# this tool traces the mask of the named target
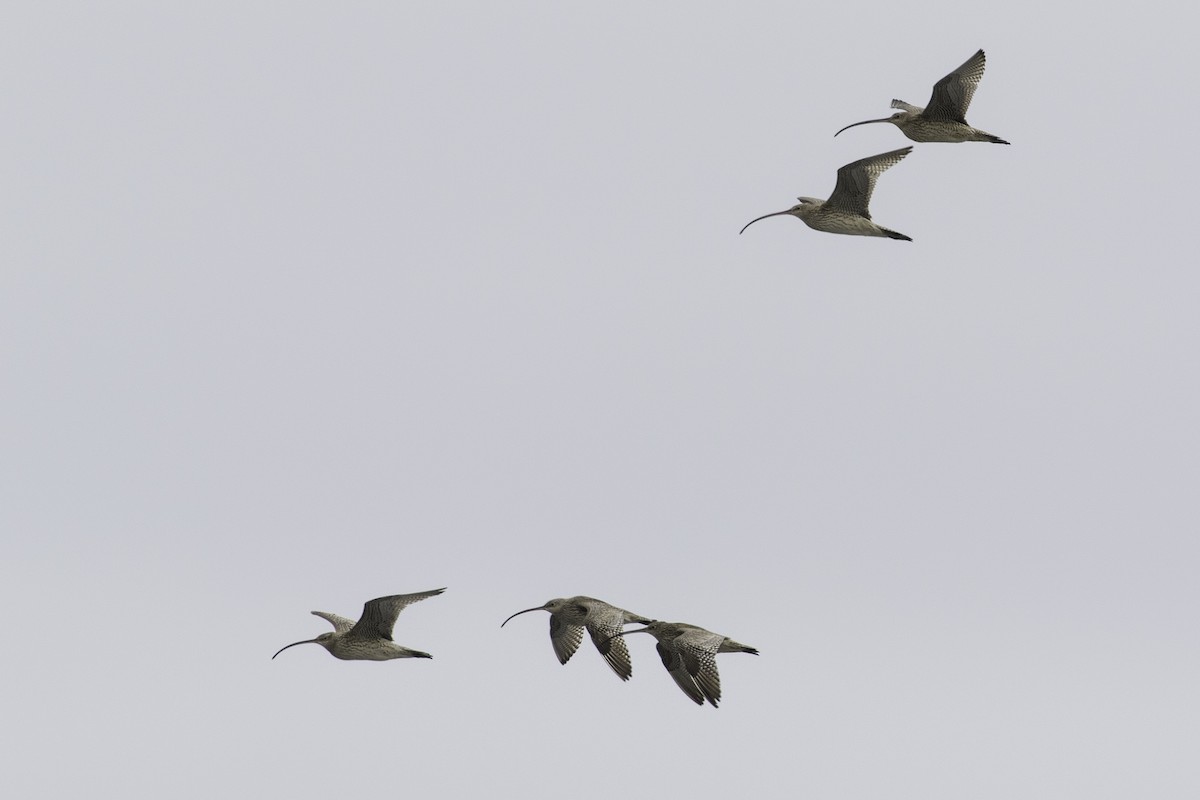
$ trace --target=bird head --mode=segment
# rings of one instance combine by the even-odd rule
[[[516,616],[534,611],[545,610],[553,614],[564,606],[566,602],[566,598],[557,598],[547,601],[544,605],[520,611],[513,614],[504,621],[501,626],[502,627],[509,621]]]
[[[835,137],[847,129],[861,125],[884,122],[889,122],[900,127],[903,121],[909,116],[909,112],[905,110],[900,110],[885,118],[875,119],[854,123],[839,130],[835,135]]]
[[[670,623],[656,620],[647,623],[643,628],[624,630],[608,638],[605,642],[606,644],[616,638],[631,634],[644,632],[649,633],[659,639],[669,634],[669,629]]]

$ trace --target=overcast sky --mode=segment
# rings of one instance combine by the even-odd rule
[[[1199,512],[1197,173],[1194,24],[1152,3],[1098,6],[920,1],[916,3],[592,4],[26,3],[0,25],[2,235],[0,239],[0,596],[8,613],[0,693],[4,783],[14,797],[241,797],[784,798],[900,799],[1195,798],[1200,791]],[[821,234],[786,216],[737,232],[750,219],[832,191],[838,166],[910,143],[891,125],[838,128],[888,114],[892,97],[923,106],[935,82],[982,46],[989,62],[967,119],[1013,144],[922,144],[878,181],[872,216],[914,242]],[[695,623],[761,649],[761,656],[721,654],[722,707],[695,707],[662,669],[649,636],[630,637],[634,677],[623,685],[587,642],[564,668],[553,658],[544,612],[498,626],[511,612],[581,593],[650,617]],[[445,586],[448,591],[403,612],[394,638],[434,659],[343,663],[316,646],[274,650],[329,629],[310,609],[357,617],[365,599]]]

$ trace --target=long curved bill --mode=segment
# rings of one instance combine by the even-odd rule
[[[278,655],[285,650],[289,648],[300,644],[309,643],[315,643],[318,641],[315,639],[311,640],[305,640],[290,644],[282,648],[273,655],[272,658],[273,659]]]
[[[859,125],[883,122],[889,122],[891,118],[887,118],[875,119],[854,123],[839,130],[835,135],[835,137],[845,130]]]
[[[501,628],[509,621],[516,616],[533,611],[545,610],[545,606],[540,606],[520,611],[515,613],[509,617],[502,623]]]
[[[611,636],[604,640],[601,644],[606,644],[610,642],[614,639],[620,637],[633,633],[646,632],[650,632],[648,627],[638,629],[624,630]]]
[[[787,215],[789,211],[782,211],[761,216],[749,222],[739,231],[739,235],[751,225],[760,220],[775,216],[783,215]]]

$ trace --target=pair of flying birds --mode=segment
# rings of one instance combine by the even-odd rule
[[[815,230],[841,234],[884,237],[912,241],[908,236],[872,222],[868,207],[877,177],[911,152],[913,147],[909,146],[852,162],[839,169],[835,189],[827,200],[799,196],[800,203],[787,210],[758,217],[743,227],[742,232],[755,222],[772,216],[793,215]],[[1006,140],[970,126],[964,116],[985,70],[985,53],[980,49],[963,64],[935,84],[929,104],[924,109],[894,98],[890,106],[900,110],[888,117],[855,123],[839,130],[835,136],[848,128],[871,123],[888,122],[894,124],[910,139],[916,142],[983,142],[1010,144]]]
[[[629,651],[622,637],[629,633],[647,632],[656,638],[658,652],[666,669],[679,687],[692,700],[701,706],[706,700],[716,708],[721,698],[720,678],[715,661],[717,653],[740,652],[759,654],[756,649],[694,625],[656,621],[586,596],[552,599],[543,605],[518,612],[505,620],[501,627],[514,617],[529,612],[543,610],[550,612],[550,637],[554,651],[561,664],[565,664],[578,649],[585,629],[608,664],[622,680],[628,680],[632,673]],[[401,658],[431,658],[430,654],[398,645],[392,639],[393,627],[399,613],[408,605],[441,594],[443,589],[377,598],[366,602],[358,622],[320,610],[311,612],[333,624],[335,630],[281,648],[272,658],[290,647],[305,643],[319,643],[337,658],[345,660],[389,660]],[[622,628],[629,623],[645,624],[643,628],[627,631]]]

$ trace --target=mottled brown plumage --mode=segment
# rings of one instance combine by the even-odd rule
[[[721,686],[715,658],[718,653],[742,652],[758,655],[757,649],[737,642],[727,637],[690,624],[655,621],[642,628],[623,632],[620,636],[642,632],[649,633],[656,638],[658,652],[665,668],[682,691],[698,705],[703,705],[706,700],[716,708],[721,698]]]
[[[361,617],[357,622],[328,612],[314,611],[310,613],[328,620],[334,627],[335,631],[324,633],[313,639],[293,643],[281,648],[271,659],[290,647],[305,643],[318,643],[337,658],[344,660],[368,660],[379,661],[403,658],[432,658],[431,654],[397,645],[392,638],[394,624],[399,613],[410,604],[441,594],[445,588],[435,590],[376,598],[365,603]]]
[[[909,236],[878,225],[872,221],[868,208],[878,177],[912,151],[912,146],[908,147],[858,160],[839,168],[835,189],[827,200],[810,197],[799,197],[800,203],[787,210],[758,217],[743,227],[742,232],[755,222],[772,216],[793,215],[815,230],[840,234],[883,237],[911,241]]]
[[[617,638],[624,625],[630,623],[648,623],[649,619],[588,596],[576,596],[568,598],[556,598],[541,606],[517,612],[505,620],[502,627],[515,616],[533,611],[544,610],[550,612],[550,636],[554,651],[561,664],[565,664],[577,650],[582,640],[583,629],[587,629],[595,646],[615,673],[624,681],[631,677],[631,662],[627,647],[622,639]]]
[[[917,142],[947,142],[954,143],[970,141],[1010,144],[997,136],[975,128],[967,123],[965,115],[985,70],[985,55],[982,48],[959,67],[936,83],[929,104],[923,108],[896,99],[892,100],[891,106],[901,110],[887,118],[869,120],[852,124],[838,131],[835,136],[851,127],[880,122],[889,122],[895,125],[910,139]]]

